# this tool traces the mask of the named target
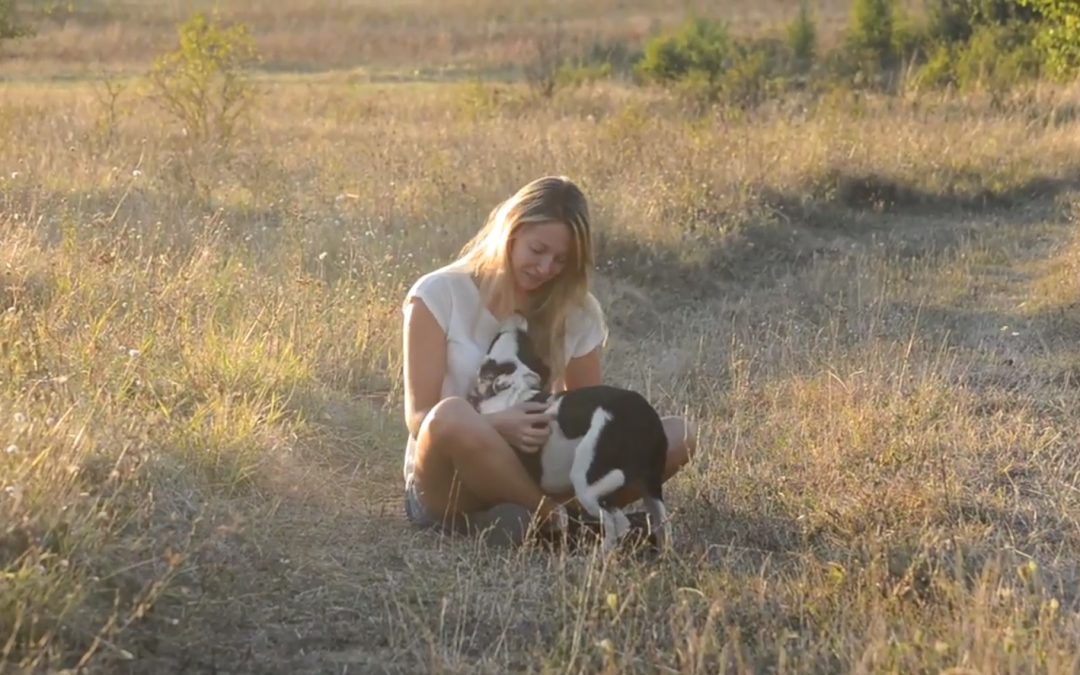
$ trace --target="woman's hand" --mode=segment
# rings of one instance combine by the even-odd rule
[[[543,445],[550,434],[550,422],[554,419],[554,415],[545,412],[549,404],[535,402],[524,402],[499,412],[483,415],[510,445],[524,452],[531,453],[537,452]]]

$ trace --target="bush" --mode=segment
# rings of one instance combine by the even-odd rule
[[[925,23],[917,21],[910,15],[903,11],[898,9],[894,17],[893,38],[893,50],[899,65],[903,65],[926,59],[926,54],[933,50],[934,44],[927,33]]]
[[[1066,80],[1076,77],[1080,69],[1080,8],[1075,0],[1021,0],[1024,6],[1039,13],[1044,19],[1038,28],[1034,43],[1042,52],[1046,71],[1057,79]]]
[[[27,28],[18,21],[16,4],[15,0],[0,0],[0,40],[21,37],[28,33]]]
[[[254,88],[245,72],[246,68],[258,60],[257,52],[246,26],[240,24],[225,26],[215,17],[210,19],[200,11],[179,27],[179,48],[157,58],[149,75],[152,91],[152,100],[184,127],[184,131],[194,144],[224,151],[232,142],[238,123],[247,114],[254,95]]]
[[[787,70],[793,59],[793,50],[783,42],[770,40],[736,43],[730,39],[725,24],[703,19],[692,19],[678,29],[658,36],[646,45],[644,55],[637,68],[640,77],[672,86],[676,94],[700,110],[720,100],[740,106],[755,106],[773,94],[783,84],[777,77]],[[799,52],[807,68],[813,53],[813,25],[804,7],[804,23],[796,29]]]
[[[1033,32],[1030,27],[1017,23],[1002,25],[987,24],[977,27],[966,45],[958,52],[954,66],[957,83],[962,90],[980,89],[995,92],[1002,92],[1023,81],[1038,77],[1040,70],[1040,57],[1032,45]]]
[[[1017,21],[1030,22],[1039,18],[1039,14],[1016,0],[933,0],[928,9],[928,34],[933,40],[951,43],[967,42],[979,26],[988,24],[1001,25]]]
[[[971,0],[937,0],[928,6],[928,24],[927,29],[929,37],[937,42],[946,43],[964,42],[970,37],[972,30],[972,18],[968,6]]]
[[[727,66],[732,55],[732,44],[726,26],[720,22],[694,17],[679,28],[656,37],[647,43],[643,56],[636,69],[637,74],[645,80],[669,83],[676,82],[690,76],[699,81],[703,79],[714,87]]]
[[[963,44],[940,43],[918,75],[917,80],[920,85],[935,87],[954,85],[963,90],[983,90],[1000,93],[1023,81],[1037,77],[1040,72],[1040,55],[1032,44],[1035,27],[1019,22],[1012,22],[1004,25],[986,24],[977,26],[967,42]]]
[[[930,54],[926,62],[915,75],[914,83],[917,88],[927,87],[932,88],[942,88],[956,84],[956,80],[953,65],[956,60],[956,49],[950,43],[940,42]]]
[[[779,49],[780,45],[768,42],[758,42],[738,46],[736,51],[737,55],[719,81],[720,92],[726,101],[744,107],[756,106],[777,92],[783,86],[778,77],[787,54]]]
[[[791,53],[793,69],[797,72],[806,72],[812,67],[816,53],[817,43],[817,34],[816,27],[807,2],[803,0],[800,5],[800,11],[796,19],[787,28],[787,44]]]
[[[896,11],[895,0],[853,0],[851,22],[846,35],[848,50],[855,56],[860,66],[875,73],[889,68],[895,63],[894,28]]]
[[[833,74],[843,77],[851,77],[857,86],[887,87],[899,82],[900,68],[917,62],[928,49],[928,41],[925,29],[899,8],[896,0],[853,0],[851,11],[851,21],[845,33],[843,47],[829,56],[828,63]]]

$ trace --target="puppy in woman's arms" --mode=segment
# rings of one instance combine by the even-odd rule
[[[600,521],[604,552],[611,550],[629,529],[629,521],[620,509],[612,507],[607,498],[624,485],[637,484],[643,488],[643,500],[658,549],[662,551],[671,544],[671,533],[662,493],[667,444],[664,428],[658,412],[637,392],[605,385],[585,387],[552,395],[548,391],[549,368],[536,356],[528,337],[524,318],[516,315],[502,327],[490,347],[467,400],[481,413],[497,412],[525,401],[548,402],[547,412],[555,417],[547,442],[536,453],[517,451],[528,471],[547,494],[565,493],[572,488],[577,500],[588,513]]]

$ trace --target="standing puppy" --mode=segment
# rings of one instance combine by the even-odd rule
[[[663,551],[670,543],[670,527],[662,494],[662,485],[666,460],[667,440],[660,417],[653,407],[637,392],[604,385],[590,386],[552,395],[547,392],[550,370],[537,356],[528,338],[524,318],[516,317],[502,328],[493,341],[467,400],[482,413],[498,412],[523,401],[549,402],[548,413],[555,416],[547,443],[535,453],[518,452],[528,471],[547,494],[563,493],[572,487],[579,503],[601,522],[604,552],[609,551],[629,529],[629,521],[620,509],[610,507],[606,498],[623,485],[638,484],[643,488],[645,505],[658,548]]]

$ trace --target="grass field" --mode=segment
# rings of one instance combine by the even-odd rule
[[[994,101],[935,94],[887,97],[842,91],[816,98],[793,96],[748,113],[724,108],[701,116],[670,94],[619,82],[600,82],[538,99],[524,84],[418,79],[387,84],[351,71],[361,60],[377,74],[448,65],[493,69],[518,58],[514,45],[473,30],[499,3],[337,3],[327,10],[295,1],[274,12],[221,3],[253,26],[261,50],[280,66],[260,72],[253,114],[219,162],[202,159],[135,77],[171,30],[177,3],[101,3],[7,50],[0,87],[0,672],[208,673],[509,672],[845,672],[1076,673],[1080,666],[1080,181],[1080,89],[1038,85]],[[449,259],[499,200],[533,177],[552,173],[571,175],[591,198],[599,254],[596,290],[612,325],[604,378],[645,392],[665,414],[687,414],[700,426],[699,455],[669,484],[677,549],[663,560],[496,549],[409,528],[403,516],[400,472],[406,433],[401,410],[400,299],[416,276]],[[692,10],[642,0],[550,10],[621,39]],[[339,12],[400,31],[371,29],[388,42],[321,38],[318,30],[341,31]],[[747,31],[768,30],[787,9],[778,3],[736,3]],[[542,4],[535,1],[500,19],[507,34],[529,33]],[[416,26],[433,26],[455,38],[432,49]],[[122,74],[102,84],[99,67]]]
[[[573,56],[590,48],[624,44],[636,49],[659,28],[671,26],[692,14],[724,17],[740,35],[776,35],[797,11],[797,2],[786,0],[717,2],[713,0],[601,0],[585,3],[568,0],[531,0],[515,3],[502,0],[400,0],[390,3],[373,0],[288,0],[276,3],[253,3],[240,0],[188,0],[87,0],[73,4],[50,0],[25,0],[21,3],[37,28],[36,35],[4,49],[7,58],[0,60],[0,74],[35,77],[85,75],[105,71],[138,71],[174,37],[176,24],[186,19],[192,10],[217,10],[223,18],[245,22],[257,37],[265,68],[273,70],[354,70],[379,74],[424,72],[439,77],[487,75],[513,76],[516,68],[536,58],[537,43],[555,40]],[[848,1],[821,0],[812,3],[824,45],[833,40],[846,22]],[[919,0],[903,0],[902,5],[917,13],[921,7]]]

